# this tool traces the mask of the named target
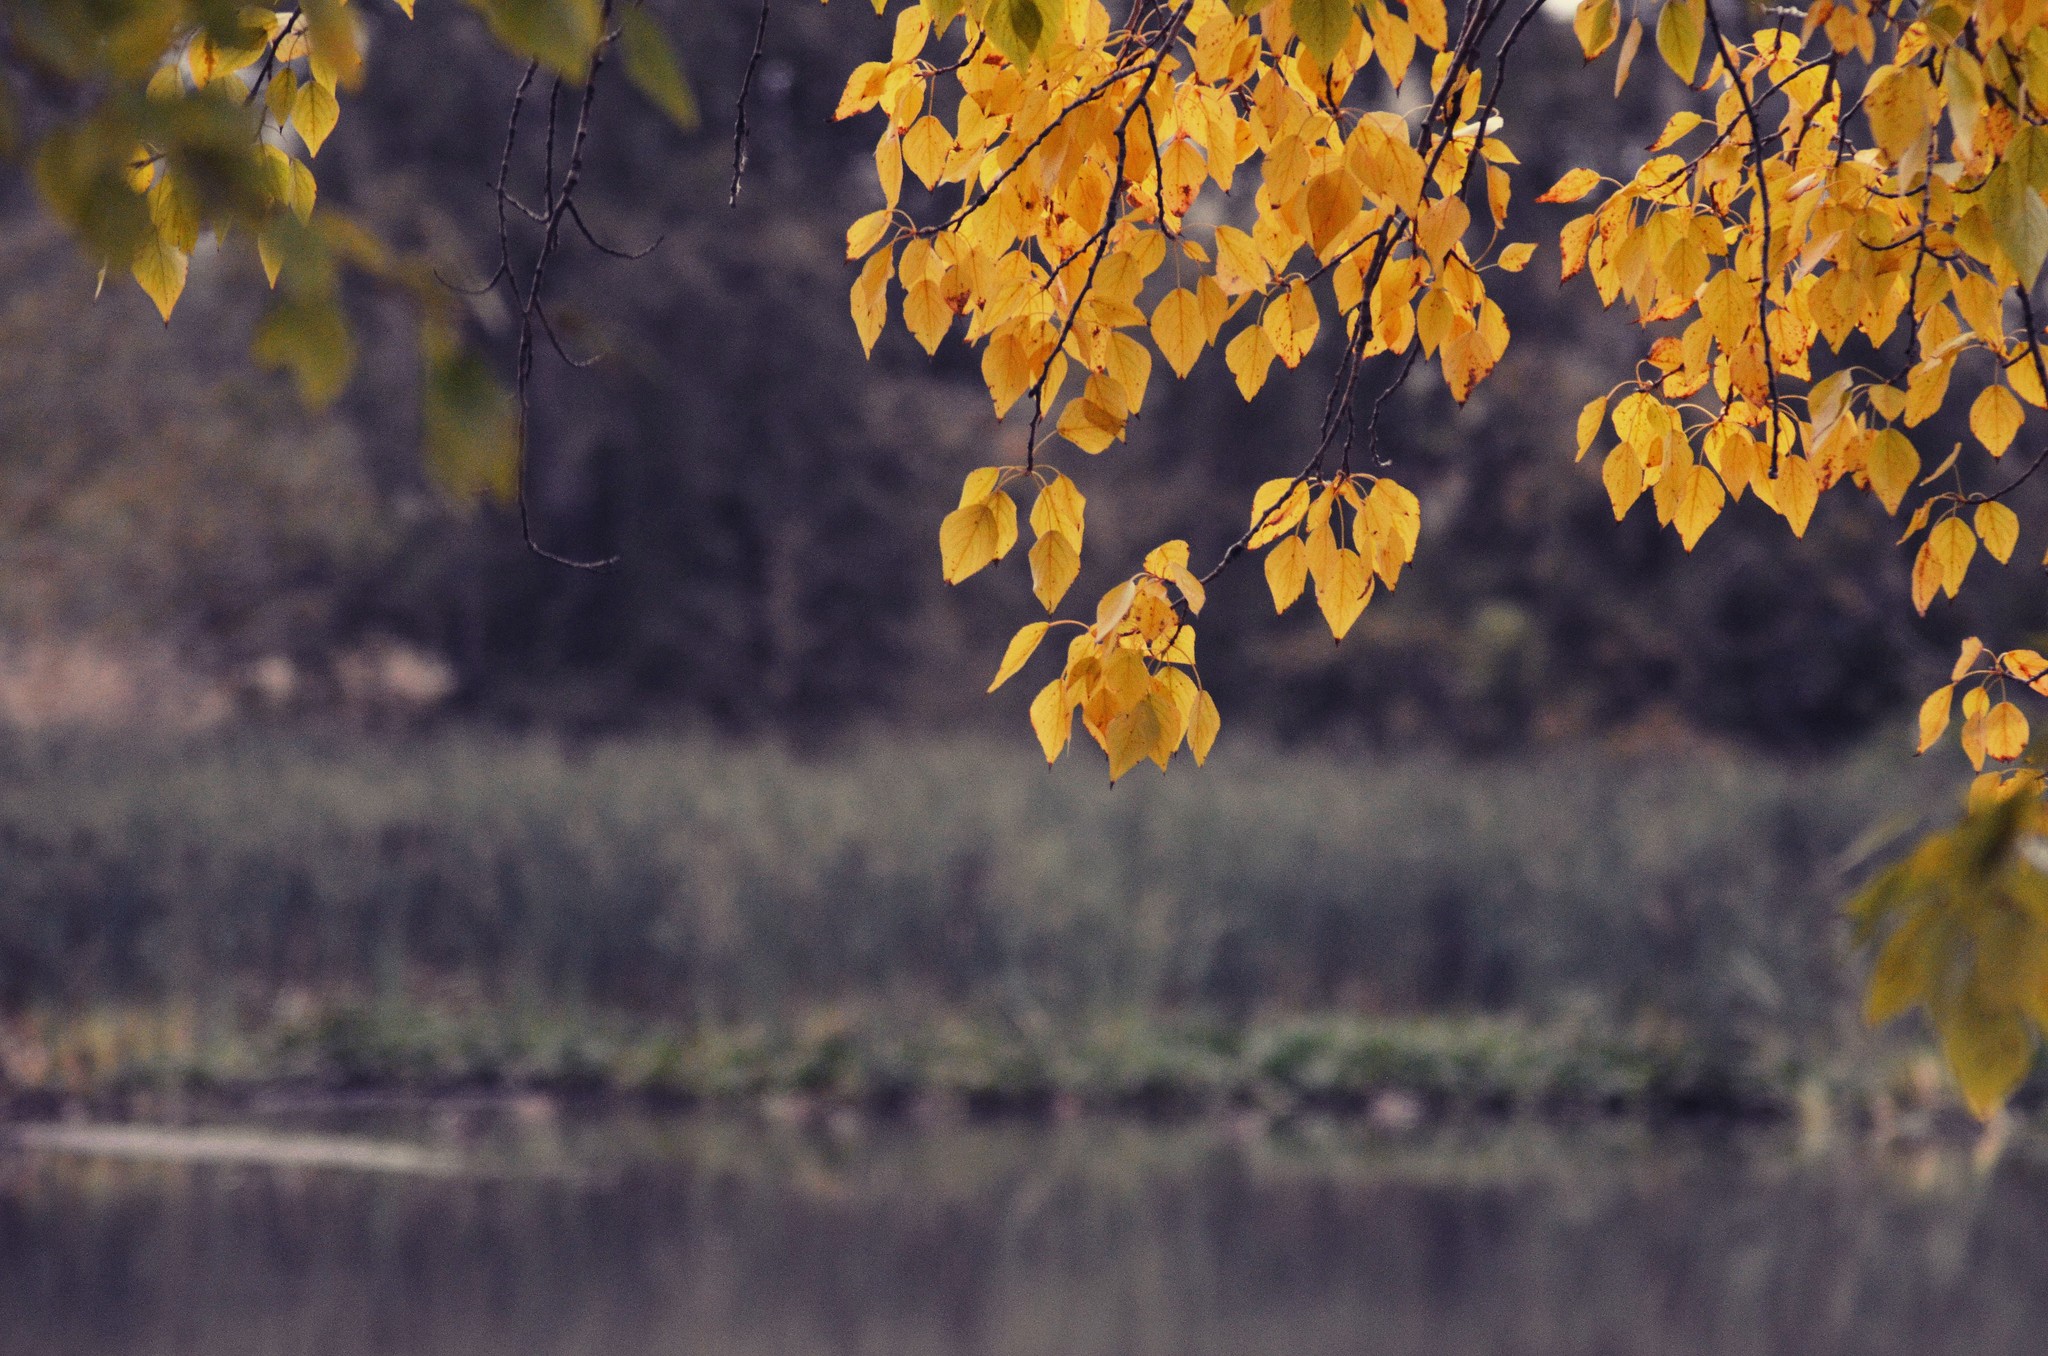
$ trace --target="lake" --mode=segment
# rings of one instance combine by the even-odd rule
[[[65,1140],[0,1148],[0,1353],[43,1356],[824,1356],[1197,1356],[1252,1353],[1465,1356],[2029,1353],[2048,1342],[2048,1157],[2019,1145],[1985,1173],[1963,1151],[1807,1143],[1787,1130],[1662,1130],[1602,1121],[1392,1133],[1326,1124],[880,1124],[855,1120],[567,1114],[529,1103],[285,1113],[243,1119],[226,1136]]]

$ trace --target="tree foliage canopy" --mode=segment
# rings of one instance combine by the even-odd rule
[[[1574,168],[1549,185],[1524,185],[1500,101],[1537,0],[1130,0],[923,0],[897,7],[889,56],[852,69],[836,114],[880,121],[873,162],[880,205],[848,226],[852,321],[869,351],[893,319],[929,353],[953,336],[976,350],[994,412],[1023,426],[1012,448],[970,474],[938,530],[943,578],[957,585],[1017,550],[1028,521],[1030,589],[1048,616],[1016,631],[991,690],[1065,642],[1029,713],[1047,760],[1063,756],[1078,721],[1117,779],[1142,762],[1207,757],[1222,721],[1197,667],[1195,622],[1219,573],[1254,554],[1279,612],[1309,595],[1338,642],[1414,559],[1427,512],[1378,436],[1384,402],[1424,368],[1462,404],[1503,359],[1511,320],[1489,291],[1501,275],[1540,266],[1633,311],[1645,336],[1636,364],[1578,415],[1576,456],[1596,455],[1615,516],[1649,512],[1689,550],[1745,494],[1803,536],[1823,495],[1841,486],[1902,521],[1915,610],[1956,595],[1982,552],[2003,565],[2021,548],[2010,496],[2048,457],[2022,436],[2048,391],[2034,292],[2048,253],[2048,0],[1718,7],[1706,0],[1580,0],[1572,24],[1595,83],[1674,79],[1685,98],[1626,179]],[[129,273],[169,319],[202,235],[252,245],[276,294],[255,346],[317,402],[346,384],[355,353],[336,290],[344,267],[407,290],[421,306],[429,457],[451,488],[517,493],[528,374],[539,341],[561,350],[542,297],[548,259],[565,230],[591,237],[574,201],[592,102],[609,65],[681,124],[697,113],[667,39],[642,6],[617,0],[470,0],[502,43],[529,61],[513,100],[498,179],[499,266],[521,321],[512,394],[468,351],[441,282],[320,203],[315,160],[365,62],[361,0],[313,0],[279,11],[220,0],[24,0],[6,12],[0,134],[21,148],[50,207],[108,273]],[[2023,1077],[2048,1014],[2048,881],[2033,863],[2042,776],[2029,758],[2024,691],[2048,694],[2048,657],[1971,639],[1919,715],[1922,753],[1946,737],[1960,690],[1960,748],[1981,774],[1963,827],[1927,842],[1858,901],[1859,919],[1883,943],[1870,1001],[1874,1020],[1924,1004],[1974,1109],[1989,1113]],[[1160,542],[1080,615],[1061,615],[1085,549],[1085,461],[1123,440],[1161,361],[1182,378],[1214,347],[1246,400],[1320,348],[1334,373],[1315,444],[1291,449],[1240,513],[1246,527],[1217,559],[1197,561],[1184,540]],[[525,100],[545,83],[547,170],[539,194],[522,198],[507,178]],[[1575,206],[1552,251],[1512,208],[1533,186],[1535,202]],[[1968,444],[1929,447],[1921,430],[1946,407],[1967,410]],[[745,162],[744,95],[733,169]]]

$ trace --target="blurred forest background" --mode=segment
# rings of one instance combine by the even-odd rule
[[[338,406],[314,416],[244,356],[262,288],[251,259],[196,268],[186,308],[166,331],[124,279],[94,302],[92,276],[12,176],[0,236],[0,711],[34,724],[143,701],[156,722],[395,703],[580,732],[680,727],[818,734],[877,724],[1017,731],[1030,688],[980,697],[1005,635],[1038,610],[1009,569],[953,592],[939,581],[934,529],[966,469],[1014,455],[1023,431],[993,423],[968,350],[951,342],[931,361],[899,334],[864,362],[846,312],[845,223],[872,205],[871,120],[829,120],[847,70],[887,46],[888,28],[859,4],[778,8],[753,98],[751,164],[737,209],[726,207],[733,106],[755,10],[737,0],[668,13],[706,113],[701,131],[683,136],[623,88],[601,106],[584,204],[614,244],[663,243],[637,264],[571,250],[554,292],[567,343],[607,359],[580,373],[543,360],[532,456],[538,531],[555,550],[623,557],[603,573],[567,571],[527,554],[509,514],[443,503],[420,472],[411,320],[401,303],[358,288],[362,371]],[[1826,502],[1804,542],[1751,505],[1688,560],[1646,510],[1615,526],[1593,460],[1572,466],[1571,416],[1627,370],[1638,337],[1585,287],[1556,285],[1556,208],[1529,208],[1514,233],[1547,242],[1526,274],[1502,281],[1515,343],[1502,370],[1463,411],[1425,374],[1391,405],[1383,454],[1424,499],[1423,554],[1339,654],[1309,624],[1273,619],[1256,567],[1230,573],[1203,628],[1204,671],[1232,728],[1294,740],[1494,752],[1616,731],[1691,731],[1779,752],[1840,748],[1897,716],[1961,633],[1991,627],[2015,644],[2040,623],[2031,569],[1915,623],[1895,526],[1865,503]],[[372,76],[322,161],[325,202],[434,257],[450,279],[480,278],[494,240],[488,183],[516,70],[459,6],[424,6],[417,22],[371,7]],[[1297,464],[1328,383],[1322,351],[1247,406],[1217,361],[1183,384],[1161,379],[1129,444],[1092,459],[1061,442],[1054,455],[1091,497],[1091,564],[1076,598],[1170,535],[1210,558],[1238,528],[1252,486]],[[1578,60],[1564,23],[1540,25],[1505,104],[1531,187],[1578,162],[1624,170],[1662,123],[1659,79],[1638,80],[1619,101]],[[495,296],[472,308],[475,342],[508,360],[510,317]]]
[[[507,1025],[349,1024],[334,1006],[371,994],[458,1011],[481,998],[723,1025],[882,1009],[1002,1012],[975,1077],[1002,1083],[1054,1013],[1463,1012],[1580,1021],[1756,1059],[1850,1052],[1855,986],[1838,914],[1844,850],[1866,829],[1944,808],[1960,767],[1911,765],[1907,714],[1970,632],[2040,644],[2040,575],[2021,562],[1916,620],[1895,524],[1866,497],[1825,499],[1803,541],[1751,502],[1688,557],[1644,505],[1617,526],[1592,459],[1571,462],[1576,411],[1628,369],[1640,337],[1585,287],[1556,285],[1558,208],[1527,208],[1513,234],[1545,242],[1528,271],[1499,284],[1515,343],[1465,410],[1424,374],[1389,405],[1382,451],[1424,505],[1418,560],[1336,651],[1306,618],[1276,619],[1255,563],[1226,574],[1202,619],[1202,669],[1225,714],[1218,764],[1106,792],[1092,756],[1036,772],[1022,684],[981,695],[1008,633],[1039,613],[1017,560],[954,591],[940,582],[935,527],[968,469],[1015,457],[1023,430],[994,423],[970,351],[949,342],[933,361],[894,330],[864,362],[846,306],[845,224],[874,205],[869,121],[830,121],[846,73],[889,42],[867,5],[777,6],[752,98],[751,160],[737,208],[727,207],[732,109],[754,30],[751,0],[666,9],[706,118],[687,136],[622,90],[600,104],[581,206],[617,246],[661,245],[637,263],[569,249],[552,281],[564,342],[607,356],[586,372],[541,359],[530,472],[537,534],[557,552],[621,557],[595,573],[538,560],[507,509],[448,503],[421,470],[414,320],[403,301],[357,290],[361,371],[335,407],[312,414],[246,353],[263,288],[253,260],[200,258],[169,329],[124,279],[94,300],[94,278],[14,175],[0,183],[0,724],[0,849],[0,1089],[205,1064],[190,1013],[318,1032],[327,1071],[491,1077],[604,1068],[606,1057]],[[371,76],[321,157],[323,202],[434,256],[449,279],[481,279],[494,238],[490,176],[517,70],[462,7],[423,4],[416,21],[370,6]],[[1090,497],[1090,563],[1073,598],[1090,598],[1154,543],[1184,535],[1209,559],[1239,530],[1254,485],[1299,465],[1327,389],[1325,346],[1247,405],[1216,360],[1182,384],[1159,377],[1127,447],[1052,453]],[[1613,100],[1560,21],[1532,29],[1503,109],[1534,191],[1576,163],[1627,173],[1666,115],[1654,77]],[[856,1080],[919,1062],[889,1042],[819,1047],[745,1065],[771,1084],[814,1057]],[[1208,1036],[1133,1057],[1139,1084],[1225,1058]],[[171,1019],[97,1027],[48,1017],[111,1000],[173,1005]],[[490,297],[471,308],[472,339],[509,366],[512,318]],[[1479,1047],[1428,1040],[1422,1064],[1442,1072]],[[1279,1044],[1295,1074],[1337,1047]],[[1962,430],[1923,428],[1932,461]],[[2046,480],[2018,507],[2042,522]],[[725,1078],[714,1058],[682,1082]]]

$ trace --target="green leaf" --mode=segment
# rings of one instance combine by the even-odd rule
[[[587,76],[590,62],[601,36],[602,14],[597,0],[469,0],[484,15],[497,39],[515,52],[533,58],[564,77],[580,84]]]
[[[1693,83],[1704,39],[1703,0],[1667,0],[1658,20],[1656,38],[1659,51],[1671,68],[1689,85]]]
[[[314,294],[288,297],[272,308],[259,323],[253,343],[254,356],[263,366],[290,370],[306,403],[316,408],[330,403],[347,384],[355,361],[355,344],[345,317],[331,296]]]
[[[427,467],[435,482],[450,496],[461,501],[485,496],[508,502],[516,493],[518,466],[518,430],[516,402],[476,354],[455,344],[451,338],[430,331],[425,337],[426,363],[422,392],[423,441]]]
[[[1292,0],[1291,18],[1293,25],[1304,43],[1320,63],[1327,65],[1349,38],[1358,20],[1350,0]]]
[[[697,102],[683,75],[668,38],[644,7],[635,5],[625,11],[619,28],[623,63],[628,78],[639,91],[684,131],[696,129],[700,120]]]
[[[1004,57],[1017,66],[1026,66],[1043,39],[1047,26],[1047,16],[1039,0],[989,0],[981,20],[990,40]]]
[[[1999,164],[1987,180],[1980,198],[1996,242],[2011,264],[2022,286],[2031,290],[2048,259],[2048,207],[2028,182],[2028,166],[2005,160]]]

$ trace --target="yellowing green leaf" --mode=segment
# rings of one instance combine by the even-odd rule
[[[695,98],[685,79],[668,38],[643,4],[630,4],[622,10],[619,20],[619,41],[625,73],[634,87],[681,130],[693,130],[701,120]]]
[[[344,316],[331,297],[290,297],[273,307],[258,324],[253,345],[255,356],[262,365],[290,370],[306,403],[316,407],[330,403],[347,384],[355,359],[355,344]]]
[[[519,54],[536,59],[555,73],[576,84],[582,84],[602,31],[602,12],[598,0],[469,0],[473,7],[482,11],[497,39]]]
[[[474,352],[460,346],[451,335],[430,329],[423,335],[426,361],[421,400],[424,451],[429,471],[443,491],[458,502],[481,497],[507,502],[516,497],[519,455],[517,406],[512,394],[492,374],[488,365]]]
[[[1574,16],[1573,25],[1585,59],[1591,61],[1603,53],[1614,42],[1618,25],[1618,0],[1579,0]]]
[[[316,82],[310,81],[300,88],[292,104],[291,122],[306,144],[308,154],[316,157],[339,120],[339,104],[332,91]]]
[[[1039,0],[990,0],[982,16],[982,23],[992,44],[1015,66],[1026,66],[1044,41],[1055,18]]]
[[[1357,17],[1351,0],[1291,0],[1290,17],[1295,30],[1319,64],[1327,66],[1349,39],[1357,23]]]
[[[189,264],[188,256],[160,234],[152,232],[145,240],[133,259],[131,270],[137,282],[155,305],[166,325],[185,286]]]
[[[1689,85],[1693,82],[1704,38],[1703,12],[1705,0],[1666,0],[1658,20],[1656,37],[1659,52],[1678,76]]]

